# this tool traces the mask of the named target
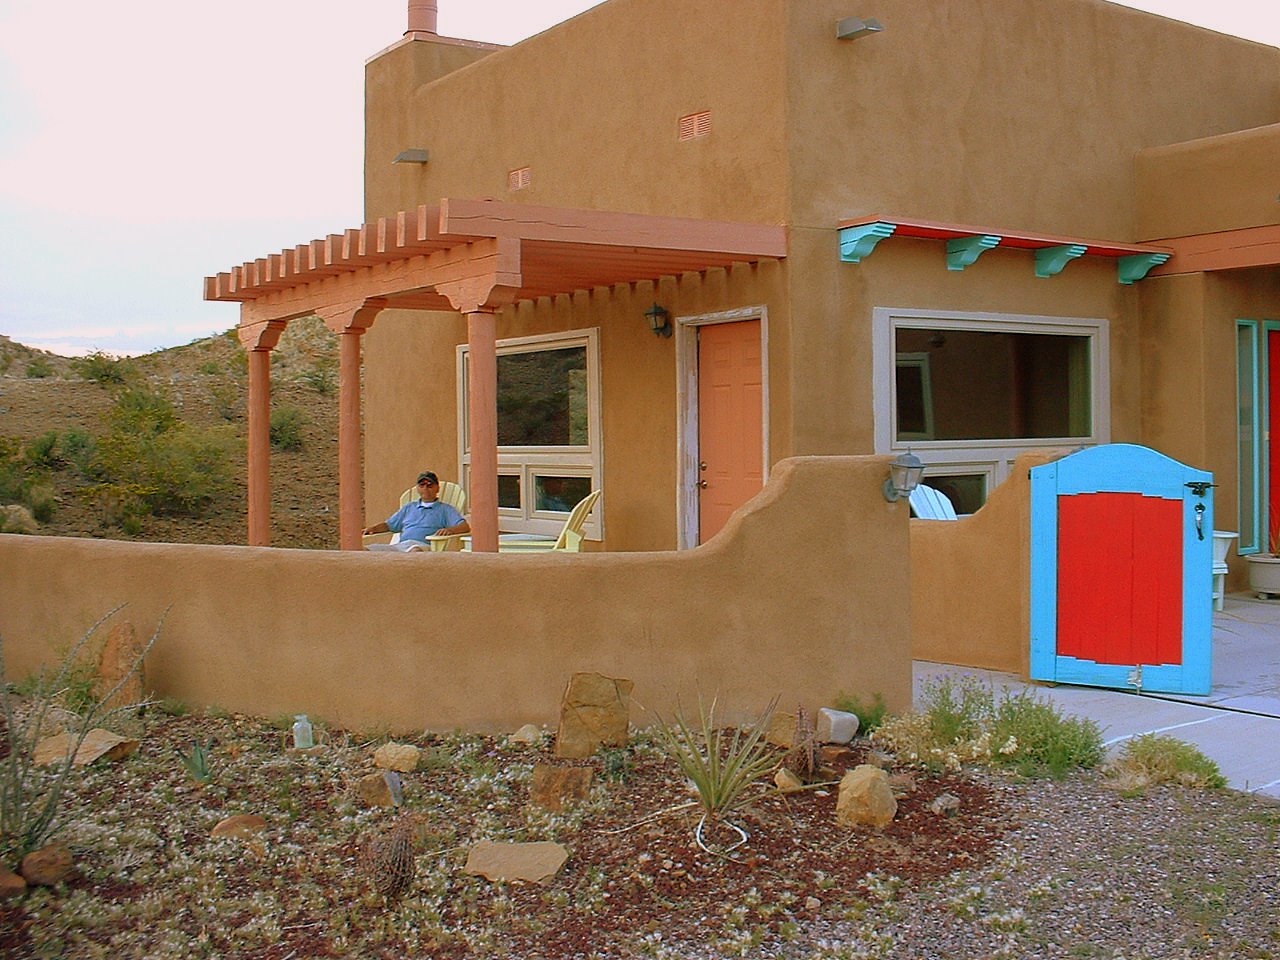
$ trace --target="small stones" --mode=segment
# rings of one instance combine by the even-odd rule
[[[782,793],[793,793],[804,789],[804,782],[794,773],[784,766],[779,768],[775,774],[774,779],[775,784]]]
[[[934,814],[940,816],[950,816],[960,809],[961,801],[957,796],[948,792],[944,792],[930,801],[927,807]]]
[[[0,901],[20,896],[26,892],[28,886],[27,882],[22,876],[11,871],[4,867],[0,866]]]
[[[524,725],[508,737],[509,744],[541,748],[544,738],[544,733],[535,725],[531,723]]]
[[[482,876],[492,881],[508,881],[544,883],[550,880],[568,859],[567,849],[560,844],[547,841],[516,843],[481,841],[469,850],[464,871],[469,874]]]
[[[60,843],[55,843],[28,854],[23,859],[20,872],[28,885],[53,886],[62,881],[70,874],[73,863],[72,855],[68,847]]]
[[[807,896],[804,902],[805,910],[812,913],[815,913],[821,909],[822,902],[819,898],[812,896]]]
[[[419,748],[414,745],[391,742],[383,745],[376,750],[374,756],[374,762],[377,767],[384,769],[408,773],[417,769],[421,752]]]
[[[551,812],[559,812],[567,806],[587,799],[594,772],[590,767],[563,767],[540,763],[535,765],[531,778],[529,803]]]

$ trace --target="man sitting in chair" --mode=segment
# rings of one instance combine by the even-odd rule
[[[438,500],[440,486],[437,475],[430,471],[425,471],[418,476],[417,487],[420,498],[406,504],[384,522],[365,528],[362,534],[369,535],[389,532],[401,534],[399,542],[394,544],[374,544],[368,547],[372,550],[393,550],[408,552],[431,549],[427,538],[437,535],[442,536],[469,533],[470,529],[468,522],[455,508]]]

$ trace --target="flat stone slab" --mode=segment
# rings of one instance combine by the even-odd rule
[[[547,841],[520,843],[481,841],[470,849],[464,871],[469,874],[482,876],[492,881],[545,883],[555,875],[568,858],[567,850],[560,844]]]
[[[114,763],[138,750],[140,741],[123,737],[105,729],[95,728],[89,732],[77,751],[73,762],[74,766],[85,766],[104,756]],[[32,757],[37,765],[50,765],[63,761],[70,752],[73,741],[71,734],[63,733],[43,740],[37,746]]]

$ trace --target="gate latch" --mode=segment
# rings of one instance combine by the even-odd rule
[[[1206,494],[1209,488],[1216,487],[1215,483],[1203,481],[1191,481],[1184,485],[1193,492],[1195,496],[1203,498]]]
[[[1206,506],[1202,503],[1198,503],[1194,506],[1195,516],[1195,522],[1198,539],[1204,541],[1204,517],[1206,510]]]

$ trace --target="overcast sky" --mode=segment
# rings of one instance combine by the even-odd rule
[[[218,0],[201,4],[168,0],[0,0],[0,332],[27,344],[71,355],[95,349],[140,353],[228,329],[238,321],[237,305],[203,302],[201,277],[362,222],[363,66],[367,58],[399,39],[405,28],[406,0]],[[439,29],[444,35],[502,43],[517,42],[595,5],[598,0],[440,0]],[[1134,0],[1127,5],[1280,46],[1280,3],[1270,0]],[[860,0],[853,12],[874,17],[875,0]]]

